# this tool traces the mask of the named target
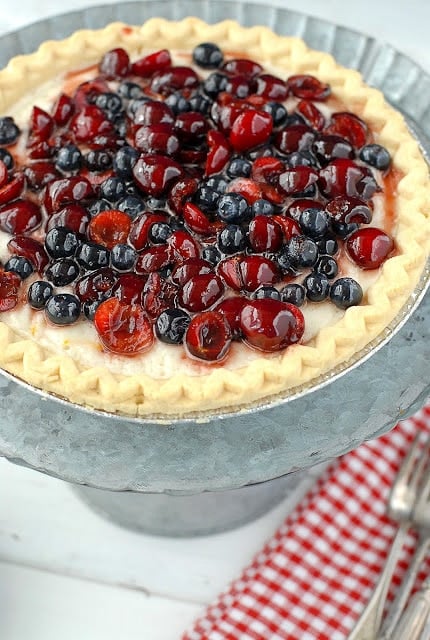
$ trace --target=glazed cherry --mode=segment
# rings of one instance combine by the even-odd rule
[[[103,110],[96,106],[97,105],[82,105],[82,107],[71,119],[69,127],[77,143],[86,143],[91,146],[95,138],[99,136],[111,136],[114,132],[113,125],[109,120]]]
[[[85,177],[79,176],[72,176],[65,178],[57,179],[48,184],[44,195],[43,202],[48,214],[51,214],[59,211],[69,204],[78,204],[82,201],[86,201],[93,196],[93,189],[90,183]]]
[[[273,127],[273,122],[270,114],[263,111],[249,110],[241,113],[235,120],[232,127],[229,138],[230,142],[235,150],[241,152],[256,147],[265,143],[269,140]]]
[[[164,102],[152,100],[149,100],[139,105],[133,115],[133,121],[135,125],[148,126],[156,124],[174,124],[175,118],[174,114],[171,108]]]
[[[49,161],[37,161],[27,165],[24,169],[24,174],[26,178],[28,187],[35,190],[39,190],[52,181],[60,177],[60,174],[53,163]]]
[[[188,111],[189,112],[182,113],[177,116],[175,123],[175,130],[180,139],[189,142],[191,142],[204,135],[207,131],[209,127],[207,120],[202,114],[196,112]]]
[[[252,179],[258,182],[266,182],[270,184],[277,184],[280,174],[285,171],[285,164],[278,158],[271,156],[263,157],[258,158],[252,163],[251,174]]]
[[[92,301],[100,299],[111,291],[117,280],[117,276],[112,269],[108,267],[104,267],[84,276],[75,282],[74,289],[81,302]]]
[[[130,60],[127,52],[122,48],[118,47],[118,48],[113,49],[104,54],[99,65],[100,73],[110,79],[125,77],[128,73],[130,69]]]
[[[303,166],[299,166],[285,170],[279,177],[279,188],[287,195],[301,194],[317,183],[319,177],[317,171],[311,167]]]
[[[194,194],[198,189],[199,183],[197,179],[189,177],[182,177],[174,183],[170,190],[168,198],[168,203],[171,209],[177,214],[181,213],[187,200],[191,199]]]
[[[318,131],[322,131],[325,125],[325,118],[321,111],[314,105],[314,103],[308,100],[301,100],[296,107],[296,112],[300,114],[304,119],[309,126]]]
[[[151,323],[141,306],[136,304],[127,304],[114,297],[106,300],[99,305],[94,316],[94,325],[102,345],[109,351],[122,355],[132,355],[149,349],[153,344],[154,336]]]
[[[152,76],[151,85],[151,90],[155,93],[167,95],[173,92],[185,89],[194,89],[198,87],[200,83],[199,79],[195,71],[189,67],[183,66],[176,66],[156,73]]]
[[[30,200],[18,199],[8,204],[0,206],[0,229],[12,235],[32,232],[40,226],[42,219],[42,214],[39,206]]]
[[[349,112],[341,112],[332,114],[330,121],[324,132],[330,135],[336,135],[345,138],[357,149],[365,145],[368,137],[368,130],[367,126],[361,118]]]
[[[180,289],[178,296],[178,301],[180,306],[188,311],[194,312],[198,312],[209,309],[220,299],[224,292],[224,286],[220,277],[212,273],[202,273],[191,277]]]
[[[44,110],[34,105],[30,119],[30,127],[32,140],[43,141],[47,141],[53,131],[54,123],[53,118]]]
[[[69,204],[48,218],[46,226],[46,231],[49,231],[55,227],[66,227],[77,234],[84,235],[90,220],[90,217],[87,211],[83,206],[76,204]]]
[[[330,86],[320,81],[315,76],[302,74],[303,75],[294,75],[289,77],[287,81],[287,87],[295,97],[311,100],[326,100],[329,96],[331,92]]]
[[[148,315],[154,320],[165,310],[169,308],[176,307],[177,287],[160,276],[158,272],[154,272],[149,275],[144,287],[142,295],[142,300],[143,306]]]
[[[205,175],[208,176],[218,173],[222,170],[230,158],[231,152],[231,148],[226,138],[221,132],[214,130],[210,130],[207,135],[207,143],[209,149],[205,166]]]
[[[253,218],[249,225],[248,241],[251,246],[257,253],[261,253],[265,251],[277,251],[281,247],[283,240],[283,234],[282,227],[272,218],[260,215]]]
[[[172,281],[177,285],[181,287],[185,285],[193,276],[212,273],[212,265],[207,261],[201,258],[189,258],[178,265],[174,268],[170,276]]]
[[[241,330],[240,319],[242,310],[247,301],[246,297],[238,296],[232,296],[224,299],[215,306],[213,310],[220,312],[224,317],[230,328],[232,340],[237,340],[241,338]]]
[[[53,108],[52,115],[55,124],[59,126],[63,126],[67,123],[74,112],[75,106],[71,97],[64,93],[61,93],[58,98]]]
[[[146,277],[140,276],[134,273],[128,273],[126,274],[122,274],[115,280],[114,278],[111,294],[116,297],[122,302],[130,304],[137,304],[141,302],[143,292],[147,279]],[[111,277],[113,280],[114,273],[109,270],[110,273],[106,272],[107,281],[106,282],[106,286],[107,286]]]
[[[164,194],[173,183],[176,180],[182,176],[184,172],[180,164],[174,160],[166,156],[158,154],[149,155],[148,153],[140,156],[133,168],[133,173],[134,179],[139,188],[146,194],[156,196],[160,196]]]
[[[162,49],[147,55],[139,59],[132,63],[132,69],[131,67],[132,74],[145,78],[150,78],[154,73],[170,67],[172,63],[170,52],[166,49]]]
[[[11,271],[0,271],[0,312],[8,311],[16,306],[18,302],[19,288],[21,284],[21,279],[18,275]]]
[[[0,189],[8,182],[9,176],[8,172],[8,168],[4,161],[0,159]]]
[[[26,179],[24,173],[18,173],[13,179],[6,183],[0,189],[0,205],[9,203],[19,197],[22,193],[26,183]]]
[[[199,248],[197,243],[193,237],[186,231],[179,229],[171,234],[167,241],[173,262],[187,260],[185,259],[198,257],[199,253]]]
[[[174,155],[179,149],[180,144],[178,137],[174,134],[173,125],[165,123],[159,123],[146,126],[142,126],[135,132],[134,141],[134,146],[140,150],[149,153],[161,153],[170,156]]]
[[[19,234],[12,237],[9,241],[7,245],[9,252],[13,254],[25,257],[30,261],[36,271],[38,271],[40,274],[48,263],[49,259],[44,247],[40,242],[29,236]]]
[[[89,239],[111,250],[115,245],[126,242],[131,228],[131,219],[125,212],[113,209],[104,211],[94,216],[91,220],[88,226],[88,235]]]
[[[168,218],[167,214],[160,212],[145,212],[138,216],[132,223],[129,235],[129,240],[132,246],[138,251],[140,251],[149,245],[149,233],[152,225],[159,222],[163,223],[167,222]]]
[[[310,127],[305,124],[296,124],[287,127],[278,132],[275,137],[274,142],[275,146],[284,154],[290,154],[297,151],[309,150],[314,142],[316,137],[315,131]]]
[[[324,196],[331,199],[341,196],[349,196],[356,197],[369,201],[379,188],[371,172],[367,167],[361,166],[349,159],[336,159],[320,170],[318,184],[321,191]]]
[[[384,262],[393,251],[395,246],[393,239],[382,230],[372,227],[366,227],[357,230],[348,237],[345,244],[347,252],[351,259],[363,269],[376,269]]]
[[[231,333],[230,328],[223,315],[218,311],[206,311],[195,315],[191,320],[185,335],[185,344],[188,354],[198,359],[220,362],[227,356],[231,343]]]
[[[312,150],[315,155],[322,166],[324,166],[336,158],[346,158],[353,159],[355,156],[355,152],[353,147],[347,139],[337,135],[329,135],[321,134],[313,143]]]
[[[146,274],[164,269],[166,267],[171,263],[170,254],[167,245],[156,245],[146,249],[138,255],[135,267],[136,274]]]
[[[256,85],[256,89],[255,93],[269,100],[280,102],[286,100],[288,93],[287,85],[283,80],[270,74],[261,74],[255,78]]]
[[[236,58],[226,61],[221,67],[224,72],[231,75],[244,75],[250,77],[256,76],[261,73],[263,69],[261,65],[249,59]]]
[[[372,210],[371,205],[358,198],[339,196],[327,203],[326,211],[332,220],[339,222],[348,224],[352,222],[355,223],[367,224],[371,222],[372,218]]]
[[[244,291],[252,292],[262,285],[271,285],[276,283],[280,278],[279,270],[275,262],[263,256],[257,255],[253,255],[249,256],[245,256],[240,262],[240,272]]]
[[[281,227],[283,234],[283,239],[286,241],[290,240],[293,236],[297,236],[302,234],[301,228],[297,221],[292,218],[288,216],[280,215],[274,215],[273,220]]]
[[[244,306],[241,313],[241,328],[244,340],[247,344],[259,350],[269,352],[276,352],[300,341],[304,331],[304,317],[300,310],[295,306],[285,302],[269,298],[250,300]]]
[[[190,202],[184,204],[183,213],[184,220],[190,230],[200,235],[212,235],[216,233],[217,227],[216,223],[212,223],[203,211],[196,205]]]

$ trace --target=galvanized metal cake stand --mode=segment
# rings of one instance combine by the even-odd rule
[[[364,441],[381,435],[422,406],[430,392],[430,295],[425,293],[429,280],[428,272],[394,324],[347,368],[334,371],[311,387],[298,390],[295,396],[241,412],[211,416],[204,420],[139,421],[82,409],[31,388],[5,375],[0,376],[0,454],[12,461],[70,482],[87,502],[122,525],[162,535],[195,535],[227,529],[257,517],[276,503],[300,480],[302,470],[350,451]],[[325,22],[283,9],[241,2],[189,0],[181,3],[159,0],[96,7],[46,20],[0,38],[0,63],[2,67],[12,55],[33,51],[42,40],[65,37],[80,27],[98,28],[115,19],[138,25],[153,15],[176,19],[193,14],[211,22],[234,17],[244,25],[265,24],[282,34],[300,35],[313,47],[332,52],[341,64],[360,69],[368,82],[382,89],[389,100],[406,114],[425,151],[430,152],[430,118],[423,119],[430,111],[430,78],[415,63],[398,52],[363,35]]]

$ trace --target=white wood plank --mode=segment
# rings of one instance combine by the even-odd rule
[[[31,638],[35,640],[112,640],[177,640],[200,612],[199,606],[146,595],[142,592],[102,585],[7,564],[0,562],[0,637],[4,640],[26,640]]]

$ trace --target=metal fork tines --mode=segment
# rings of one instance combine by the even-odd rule
[[[383,570],[375,589],[357,624],[349,636],[347,640],[388,640],[400,618],[413,586],[419,568],[430,544],[430,474],[428,470],[430,459],[430,437],[422,447],[422,439],[419,434],[415,439],[396,477],[390,492],[388,503],[388,515],[400,523]],[[420,533],[420,541],[411,563],[408,573],[392,605],[381,629],[381,625],[389,587],[410,527],[416,527]]]

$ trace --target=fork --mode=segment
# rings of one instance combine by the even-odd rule
[[[415,503],[422,508],[425,503],[426,516],[430,524],[430,505],[427,501],[430,488],[430,476],[420,485],[430,454],[430,439],[428,439],[421,454],[421,437],[418,433],[394,481],[389,495],[388,506],[388,515],[400,523],[383,570],[375,589],[357,624],[349,635],[347,640],[377,640],[380,628],[388,591],[397,563],[402,548],[404,544],[410,527],[416,524],[420,526],[423,516],[419,509],[414,509]],[[413,585],[417,570],[422,559],[421,554],[425,555],[424,548],[424,541],[428,546],[429,540],[423,537],[419,546],[420,556],[415,554],[413,563],[414,573],[408,572],[408,578],[398,595],[390,611],[389,628],[384,629],[384,634],[394,628],[398,621]],[[401,609],[395,610],[394,605],[397,607],[401,603]],[[388,640],[389,635],[385,635],[381,638]]]

